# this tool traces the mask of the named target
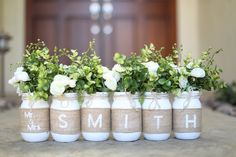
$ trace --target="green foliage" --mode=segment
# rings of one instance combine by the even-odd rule
[[[145,81],[147,73],[147,68],[142,64],[142,60],[139,55],[138,57],[136,54],[132,53],[130,57],[127,57],[119,53],[116,53],[114,56],[114,61],[119,64],[124,68],[124,71],[120,72],[119,72],[121,76],[120,80],[118,81],[117,88],[116,92],[130,92],[133,94],[136,92],[141,92],[141,93],[145,92],[145,90],[143,82]]]
[[[213,51],[213,48],[201,53],[200,58],[194,59],[190,56],[185,57],[182,65],[179,66],[183,49],[175,44],[170,55],[165,57],[161,53],[163,48],[158,49],[152,44],[143,46],[145,47],[141,49],[141,54],[139,55],[132,53],[129,57],[119,53],[114,54],[114,61],[118,64],[111,70],[106,69],[108,71],[105,76],[104,68],[101,64],[101,59],[97,55],[95,49],[95,41],[93,40],[89,42],[88,49],[84,52],[80,53],[76,50],[61,49],[55,48],[54,53],[50,55],[49,50],[42,41],[38,40],[38,43],[31,43],[26,47],[25,54],[20,66],[22,66],[24,71],[21,71],[21,76],[25,75],[25,80],[17,81],[13,79],[9,81],[15,86],[17,86],[24,93],[29,92],[33,93],[34,98],[47,100],[50,94],[49,90],[54,77],[58,74],[67,76],[75,82],[76,79],[76,86],[71,86],[65,89],[65,92],[74,92],[81,93],[85,92],[89,94],[97,92],[107,92],[111,90],[114,90],[118,92],[130,92],[133,94],[137,92],[142,94],[147,91],[152,92],[170,92],[176,94],[184,91],[197,90],[216,90],[225,87],[225,83],[221,80],[220,75],[223,71],[214,64],[214,57],[223,50]],[[71,63],[68,65],[59,64],[60,57],[68,57]],[[196,75],[202,75],[200,76],[196,76],[191,73],[197,69]],[[27,73],[30,79],[26,79]]]
[[[22,65],[24,69],[28,74],[30,78],[30,81],[25,82],[21,82],[19,86],[21,91],[24,93],[29,92],[33,93],[34,99],[41,99],[48,100],[49,94],[49,88],[54,76],[58,73],[58,66],[59,60],[57,55],[51,55],[49,54],[49,50],[46,46],[43,41],[38,40],[37,43],[30,43],[30,44],[26,46],[25,54],[23,58]]]
[[[221,49],[214,51],[211,48],[206,51],[201,53],[201,55],[199,59],[194,59],[190,56],[189,56],[185,58],[183,67],[185,67],[186,73],[188,78],[189,86],[191,86],[192,90],[206,90],[208,91],[220,89],[225,87],[225,83],[222,80],[220,76],[221,72],[222,74],[222,68],[221,70],[218,66],[214,65],[214,57],[221,52],[222,52],[222,49]],[[205,72],[205,77],[201,78],[197,78],[190,75],[191,71],[195,68],[202,68]]]
[[[97,92],[104,92],[109,90],[104,86],[103,73],[103,71],[100,57],[98,57],[94,48],[95,46],[95,40],[93,40],[89,42],[89,44],[88,49],[80,54],[75,50],[70,50],[72,51],[66,50],[68,49],[58,50],[64,55],[62,56],[67,56],[70,60],[71,61],[71,65],[69,66],[68,71],[63,73],[77,80],[75,90],[76,92],[81,93],[85,92],[89,94],[91,94]],[[69,89],[67,90],[71,90],[73,89]]]
[[[178,57],[179,51],[176,50],[178,49],[174,49],[172,53],[168,56],[164,57],[161,53],[164,48],[161,48],[157,50],[155,46],[152,44],[148,45],[145,45],[143,49],[141,49],[141,57],[143,62],[147,62],[152,61],[159,64],[159,67],[156,73],[156,75],[153,75],[149,73],[148,72],[146,80],[144,83],[145,91],[160,92],[169,92],[175,90],[177,87],[174,82],[178,81],[178,78],[176,77],[177,73],[176,69],[174,68],[175,64],[175,61]]]

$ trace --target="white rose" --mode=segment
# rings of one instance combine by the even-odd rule
[[[22,67],[18,67],[16,70],[16,72],[21,72],[25,69]]]
[[[76,80],[70,80],[69,83],[69,87],[74,88],[76,85]]]
[[[60,96],[64,93],[65,89],[65,85],[60,81],[53,81],[50,86],[50,93],[55,96]]]
[[[188,82],[187,78],[183,77],[180,77],[179,80],[179,87],[183,89],[187,87]]]
[[[191,72],[191,76],[198,78],[202,78],[205,77],[205,71],[201,68],[194,68]]]
[[[7,82],[11,85],[13,85],[17,83],[18,82],[14,76]]]
[[[28,73],[23,71],[19,71],[17,70],[14,74],[14,76],[18,83],[18,81],[23,81],[23,82],[31,80],[30,79]]]
[[[114,71],[111,71],[107,72],[103,74],[103,78],[106,80],[112,78],[114,78],[116,81],[117,83],[119,81],[121,76],[120,75],[118,72]]]
[[[125,67],[124,69],[120,64],[115,64],[112,69],[112,71],[120,72],[124,72],[125,71]]]
[[[111,78],[109,77],[113,77],[112,73],[113,72],[109,70],[108,72],[104,73],[103,74],[103,79],[106,79],[104,80]]]
[[[70,78],[64,75],[61,75],[59,74],[55,76],[53,80],[59,82],[61,82],[64,86],[69,85],[70,79]]]
[[[156,75],[156,73],[159,67],[159,64],[152,61],[145,63],[142,64],[145,65],[146,68],[148,68],[149,73],[152,73]]]
[[[112,75],[118,83],[118,81],[119,81],[121,77],[120,75],[121,74],[115,71],[112,71]]]
[[[107,79],[106,80],[104,83],[107,88],[113,91],[115,91],[117,87],[117,83],[115,78],[111,77]]]
[[[103,66],[102,67],[103,73],[106,73],[110,71],[107,67]]]

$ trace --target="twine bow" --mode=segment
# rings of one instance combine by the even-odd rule
[[[67,108],[69,106],[69,102],[67,101],[68,99],[64,96],[59,96],[55,98],[60,101],[62,102],[60,104],[61,108]]]
[[[125,92],[125,93],[128,98],[132,108],[136,110],[137,111],[138,111],[138,107],[134,102],[132,99],[132,95],[129,93]]]
[[[88,95],[88,99],[86,100],[84,100],[84,104],[86,108],[90,108],[94,100],[94,97],[92,95]]]
[[[26,96],[24,96],[23,95],[22,100],[27,100],[28,99],[29,101],[30,112],[32,112],[32,109],[35,103],[35,101],[30,95],[30,94]],[[27,97],[27,98],[23,98],[26,97]]]
[[[188,105],[189,106],[191,101],[192,91],[190,91],[187,96],[187,99],[184,101],[183,106],[184,107],[183,109],[184,111],[187,107],[188,109]]]
[[[161,108],[159,103],[157,99],[157,95],[153,95],[155,94],[152,92],[151,93],[152,98],[153,96],[153,101],[149,104],[148,109],[152,109],[151,106],[153,103],[154,101],[156,104],[156,106],[155,104],[153,109],[160,109]]]

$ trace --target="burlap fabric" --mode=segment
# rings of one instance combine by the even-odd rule
[[[49,108],[42,108],[38,109],[34,108],[28,109],[22,109],[21,107],[20,112],[20,127],[21,132],[26,133],[37,133],[48,132],[49,130]]]
[[[154,134],[165,133],[170,133],[172,128],[172,111],[171,109],[163,110],[149,110],[144,109],[143,112],[143,132],[146,133]]]
[[[50,112],[50,116],[51,132],[59,134],[76,134],[80,132],[80,110],[61,110],[51,109]]]
[[[128,133],[137,132],[141,132],[142,129],[141,124],[141,109],[112,109],[112,130],[113,132],[122,133]]]
[[[182,133],[195,132],[200,132],[201,130],[201,117],[202,119],[201,111],[203,110],[199,109],[174,109],[173,112],[173,126],[174,132]]]
[[[110,132],[110,111],[111,113],[110,108],[82,108],[82,115],[81,119],[82,125],[82,131],[85,132]]]

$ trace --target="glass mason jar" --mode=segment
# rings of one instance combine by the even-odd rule
[[[32,98],[32,94],[28,93],[24,93],[22,96],[22,102],[20,108],[20,117],[21,133],[22,139],[28,142],[40,142],[48,140],[49,136],[49,105],[47,101],[41,100],[35,100]]]
[[[163,140],[167,140],[170,136],[172,129],[172,110],[171,105],[168,94],[166,93],[160,93],[146,92],[144,95],[144,102],[142,106],[143,112],[143,126],[144,138],[148,140],[152,140],[156,141]]]
[[[78,101],[78,97],[76,93],[65,93],[64,95],[57,97],[53,97],[50,112],[51,133],[54,140],[58,142],[72,142],[78,140],[80,136],[80,105]]]
[[[141,129],[142,131],[141,125],[142,121],[141,120],[141,105],[139,101],[139,98],[137,94],[133,95],[129,93],[125,92],[115,92],[114,94],[112,108],[112,130],[113,138],[118,141],[135,141],[139,139],[141,135]]]
[[[97,93],[89,95],[90,94],[84,94],[84,101],[82,105],[82,134],[84,139],[90,141],[103,141],[108,140],[110,133],[110,111],[110,105],[107,92],[97,92]]]
[[[199,91],[193,91],[189,93],[185,92],[180,95],[175,97],[173,104],[173,124],[174,134],[176,138],[181,139],[196,139],[200,137],[201,131],[201,108],[200,95]]]

